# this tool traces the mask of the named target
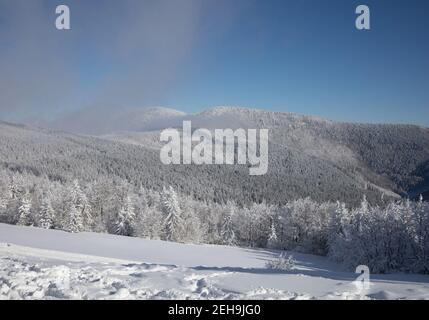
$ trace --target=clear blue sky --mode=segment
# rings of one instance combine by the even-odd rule
[[[139,106],[167,106],[187,112],[196,112],[215,105],[245,106],[315,115],[337,120],[367,122],[393,122],[429,125],[429,1],[423,0],[294,0],[221,0],[147,1],[143,0],[113,1],[37,1],[29,6],[28,1],[0,0],[0,34],[6,49],[0,51],[1,67],[0,83],[2,116],[9,115],[18,119],[34,114],[48,116],[95,105],[134,107]],[[70,5],[72,31],[58,31],[54,29],[55,6],[62,3]],[[355,27],[355,7],[360,4],[369,5],[371,12],[371,31],[358,31]]]

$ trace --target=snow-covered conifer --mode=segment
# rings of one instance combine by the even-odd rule
[[[68,219],[67,223],[66,230],[73,233],[81,232],[84,228],[81,213],[76,207],[75,205],[71,204],[67,213],[68,215]]]
[[[133,234],[133,222],[135,218],[134,206],[130,196],[128,194],[123,201],[123,203],[117,215],[116,220],[114,223],[114,233],[119,235],[130,236]]]
[[[19,216],[18,225],[27,226],[32,224],[31,217],[31,201],[30,197],[28,193],[27,193],[22,196],[22,197],[20,201],[20,204],[18,208],[18,212]]]
[[[183,237],[183,221],[181,215],[181,211],[177,197],[177,194],[171,186],[168,189],[164,188],[162,194],[161,198],[162,202],[162,206],[165,217],[165,239],[169,241],[181,241]]]
[[[80,214],[82,221],[83,228],[86,230],[91,231],[92,227],[94,223],[94,220],[92,216],[91,207],[87,197],[80,186],[79,182],[76,180],[74,180],[71,187],[71,196],[77,211],[81,213]]]
[[[42,201],[40,212],[40,219],[39,224],[42,228],[49,229],[53,227],[54,221],[54,211],[50,200],[49,195],[45,195]]]
[[[273,249],[277,247],[278,245],[278,239],[276,229],[274,223],[274,222],[271,223],[270,234],[267,240],[267,247]]]
[[[226,245],[231,245],[229,246],[235,245],[235,240],[236,242],[235,235],[233,221],[234,210],[234,206],[230,205],[227,211],[224,215],[221,226],[220,234],[222,243]]]

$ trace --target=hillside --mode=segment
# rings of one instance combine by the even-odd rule
[[[388,196],[405,195],[415,196],[428,190],[429,166],[429,129],[411,125],[338,123],[315,117],[294,114],[242,108],[218,107],[197,114],[168,119],[170,127],[180,128],[183,120],[191,120],[194,128],[270,128],[270,173],[288,179],[290,185],[282,190],[298,189],[303,194],[311,196],[310,192],[302,191],[302,184],[307,184],[317,199],[320,193],[310,186],[310,180],[326,190],[329,186],[326,180],[333,180],[340,185],[344,181],[346,185],[347,193],[353,193],[358,189],[360,193],[365,186],[383,193]],[[149,146],[156,149],[161,146],[158,139],[159,131],[143,131],[137,132],[116,132],[102,137],[107,139],[144,146]]]
[[[129,130],[121,130],[98,136],[90,136],[4,123],[0,123],[0,166],[8,172],[27,172],[36,176],[45,175],[54,180],[63,181],[77,178],[86,181],[95,180],[104,177],[124,179],[135,184],[158,190],[168,183],[182,192],[193,196],[197,199],[221,202],[234,200],[242,204],[264,200],[270,203],[283,203],[289,200],[306,197],[319,201],[344,201],[352,205],[358,204],[364,192],[372,203],[379,202],[382,197],[393,198],[427,190],[429,154],[429,129],[411,125],[363,124],[338,123],[313,117],[251,109],[222,107],[191,115],[184,115],[180,112],[168,111],[168,118],[164,117],[165,110],[152,109],[148,114],[139,117],[151,124],[138,130],[134,126]],[[196,166],[164,166],[159,159],[159,129],[166,127],[180,127],[184,119],[192,121],[193,128],[270,128],[269,161],[268,173],[263,176],[249,176],[247,166],[220,166],[216,165]]]

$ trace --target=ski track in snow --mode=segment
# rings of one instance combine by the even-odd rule
[[[0,224],[0,299],[269,299],[429,299],[429,276],[417,275],[371,275],[371,288],[362,295],[354,284],[355,274],[344,271],[338,266],[321,257],[295,254],[297,262],[295,270],[288,272],[278,272],[266,269],[264,265],[267,260],[273,257],[273,251],[206,245],[190,245],[89,233],[73,234],[58,231],[24,227],[11,226]],[[105,247],[105,243],[114,244],[110,251]],[[72,238],[74,245],[73,251],[68,247]],[[104,257],[93,254],[101,251]],[[36,243],[33,247],[27,244]]]

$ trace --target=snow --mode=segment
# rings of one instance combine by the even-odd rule
[[[92,233],[69,233],[61,231],[0,224],[0,299],[429,299],[429,276],[397,274],[393,275],[371,275],[371,286],[363,295],[353,281],[357,275],[322,257],[293,253],[296,264],[292,271],[267,270],[266,263],[279,255],[274,251],[211,245],[193,245]]]

